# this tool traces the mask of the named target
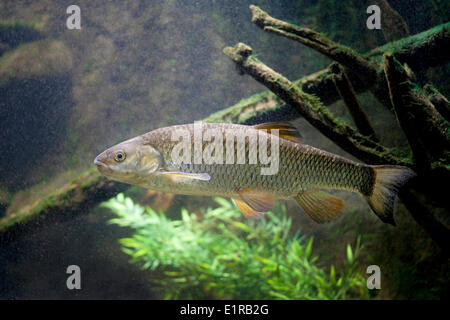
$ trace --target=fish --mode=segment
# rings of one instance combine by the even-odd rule
[[[163,192],[186,195],[230,197],[246,217],[257,218],[271,209],[277,199],[295,200],[307,215],[317,223],[324,223],[337,218],[344,210],[345,204],[342,199],[329,193],[333,190],[345,190],[362,195],[367,201],[371,209],[383,222],[395,225],[393,214],[395,198],[403,185],[417,174],[408,167],[393,165],[370,165],[353,161],[344,157],[301,143],[301,136],[298,130],[288,122],[274,122],[255,125],[244,125],[225,123],[196,123],[171,126],[157,129],[120,143],[104,151],[95,158],[94,162],[101,174],[110,179]],[[273,167],[273,172],[267,172],[269,167]]]

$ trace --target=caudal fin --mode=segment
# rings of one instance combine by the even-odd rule
[[[414,171],[406,167],[401,166],[384,165],[380,166],[370,166],[374,169],[375,179],[372,190],[371,195],[366,195],[366,199],[372,209],[383,222],[395,225],[395,222],[393,216],[394,200],[400,189],[407,181],[416,175]]]

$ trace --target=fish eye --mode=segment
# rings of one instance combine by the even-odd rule
[[[121,162],[125,160],[126,156],[125,152],[123,151],[119,151],[115,153],[114,158],[116,162]]]

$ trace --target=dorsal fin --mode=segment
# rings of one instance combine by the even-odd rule
[[[323,223],[337,218],[342,211],[345,207],[345,202],[341,199],[319,190],[311,190],[313,191],[308,191],[297,194],[295,199],[309,217],[310,217],[315,221],[319,223]]]
[[[265,123],[254,125],[254,128],[260,130],[267,130],[268,133],[271,133],[271,130],[275,129],[279,130],[279,137],[296,143],[300,142],[301,135],[300,134],[298,130],[294,126],[287,122],[268,122],[270,123]]]

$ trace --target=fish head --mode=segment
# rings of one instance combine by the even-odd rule
[[[145,180],[152,176],[161,166],[162,162],[162,157],[158,150],[148,144],[147,145],[141,136],[120,143],[104,151],[95,158],[94,163],[102,174],[111,179],[118,181],[136,185],[142,184]]]

